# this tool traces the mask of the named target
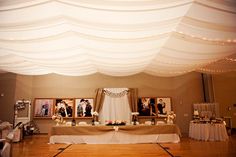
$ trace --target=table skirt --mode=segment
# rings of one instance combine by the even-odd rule
[[[81,143],[90,144],[126,144],[145,143],[176,143],[180,142],[180,138],[178,134],[161,134],[141,135],[134,135],[125,133],[115,132],[108,132],[108,133],[97,135],[78,135],[80,136],[74,135],[54,135],[50,137],[50,143],[53,144],[58,143],[77,144],[83,144]]]
[[[191,122],[190,124],[189,131],[189,137],[194,139],[206,141],[225,141],[229,138],[228,137],[225,125],[223,124],[208,124],[210,123],[205,124],[195,123]]]

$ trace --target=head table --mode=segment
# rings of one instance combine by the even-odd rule
[[[89,125],[81,126],[52,126],[52,127],[49,133],[50,139],[50,144],[59,143],[72,143],[79,144],[77,143],[96,144],[119,144],[142,143],[162,143],[169,142],[176,143],[180,141],[180,136],[181,134],[178,126],[174,124],[164,124],[160,125],[135,125],[113,126],[106,126],[102,125],[94,126]]]

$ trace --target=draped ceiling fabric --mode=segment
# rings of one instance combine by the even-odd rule
[[[142,72],[158,76],[175,76],[194,71],[198,71],[208,73],[218,73],[232,71],[236,71],[236,2],[232,0],[123,0],[15,0],[0,0],[0,71],[10,72],[29,75],[39,75],[53,73],[75,76],[87,75],[95,73],[101,73],[114,76],[124,76],[131,75]]]

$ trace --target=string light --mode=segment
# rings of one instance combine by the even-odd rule
[[[161,70],[157,72],[161,74],[167,74],[165,73],[172,74],[182,74],[191,72],[196,70],[197,69],[193,69],[189,70],[177,71],[165,71]]]
[[[225,72],[236,71],[236,70],[233,69],[223,70],[216,69],[216,70],[204,68],[193,68],[189,70],[177,71],[168,71],[170,72],[160,70],[160,71],[157,72],[161,74],[167,74],[165,73],[172,74],[182,74],[191,72],[196,71],[200,71],[208,73],[221,73]],[[209,62],[203,63],[187,64],[185,65],[187,66],[192,65],[200,67],[200,66],[207,65],[214,63],[220,60],[214,60]],[[177,65],[181,65],[181,64],[173,62],[174,61],[165,61],[161,60],[157,62],[168,64]],[[227,60],[231,61],[236,62],[236,59],[230,58],[224,58]]]
[[[164,71],[158,71],[158,73],[161,73],[166,74],[164,73],[173,74],[182,74],[191,72],[196,71],[201,71],[209,73],[221,73],[225,72],[236,71],[235,69],[231,69],[223,70],[216,69],[216,70],[204,68],[195,68],[190,70],[176,71],[170,71],[172,72],[168,71],[170,72]],[[204,65],[204,64],[206,65],[211,64],[215,62],[217,62],[217,60],[215,60],[207,63],[203,63],[195,64],[196,65]],[[236,62],[236,59],[230,58],[224,58],[227,60],[231,61]],[[177,63],[171,62],[171,64],[173,64],[177,65]]]
[[[229,61],[236,62],[236,59],[234,58],[225,58],[225,60]]]
[[[185,33],[181,31],[173,31],[176,33],[180,35],[189,37],[200,40],[211,42],[222,44],[222,45],[227,44],[236,44],[236,39],[227,39],[225,40],[217,38],[214,39],[201,36],[198,36]]]
[[[204,72],[213,73],[221,73],[225,72],[236,71],[234,70],[218,70],[220,69],[215,70],[204,68],[200,68],[199,70]]]
[[[168,64],[175,65],[182,65],[191,66],[189,65],[194,66],[201,66],[211,64],[216,62],[219,60],[214,59],[216,60],[208,61],[210,62],[198,63],[194,63],[190,62],[185,64],[181,63],[179,63],[172,61],[158,60],[156,60],[160,63]]]

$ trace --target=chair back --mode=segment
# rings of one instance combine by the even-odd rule
[[[6,141],[1,152],[1,157],[11,157],[11,144],[7,142]]]

